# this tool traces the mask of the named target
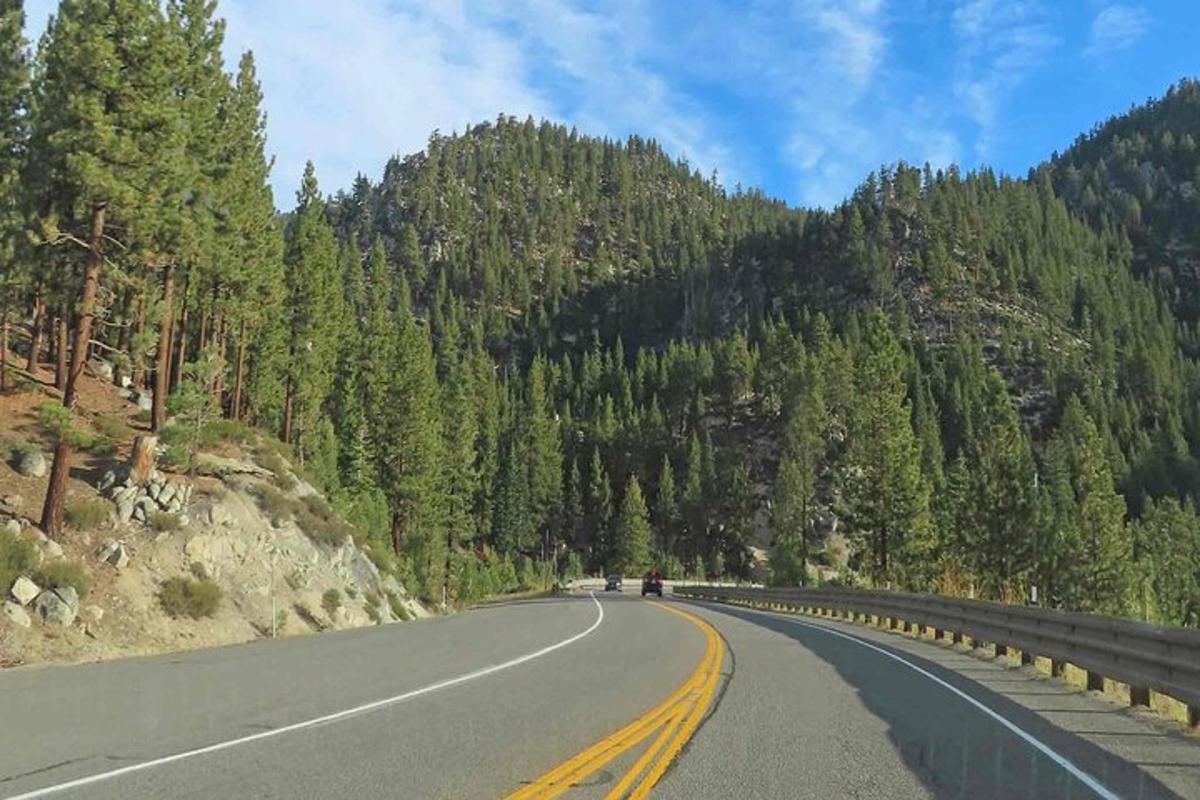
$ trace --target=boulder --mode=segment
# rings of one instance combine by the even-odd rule
[[[133,520],[140,522],[147,522],[147,515],[145,506],[139,504],[135,506],[133,513]]]
[[[94,374],[99,378],[103,380],[112,380],[114,373],[114,368],[112,363],[102,359],[97,359],[92,361],[91,368]]]
[[[102,493],[108,492],[111,488],[115,486],[117,482],[117,476],[115,470],[107,470],[97,486],[98,491]]]
[[[19,626],[25,628],[31,627],[32,621],[26,610],[21,606],[16,603],[10,602],[5,602],[3,609],[5,615],[10,621]]]
[[[133,399],[140,411],[151,411],[153,406],[152,394],[139,392],[135,394]]]
[[[6,531],[15,535],[19,535],[21,532],[21,525],[18,519],[11,518],[6,521],[4,527]]]
[[[77,612],[77,596],[74,607],[63,594],[67,588],[61,588],[57,590],[47,590],[40,593],[34,604],[35,610],[44,623],[58,625],[65,627],[70,625],[74,622]],[[75,590],[71,589],[68,595],[73,595]]]
[[[82,615],[89,621],[95,623],[100,622],[104,615],[104,609],[101,607],[95,604],[84,607],[82,610]]]
[[[118,519],[121,524],[126,524],[132,519],[135,509],[134,499],[131,497],[122,499],[117,502]]]
[[[166,483],[162,487],[160,492],[156,499],[161,507],[168,510],[173,510],[173,501],[177,498],[178,489],[177,485],[172,483]]]
[[[157,481],[151,481],[147,487],[147,493],[152,500],[158,502],[164,490],[164,484]]]
[[[208,511],[208,523],[214,526],[220,526],[226,524],[230,519],[230,514],[224,507],[219,504],[213,504]]]
[[[124,569],[128,564],[130,560],[130,555],[124,544],[118,541],[109,541],[102,547],[98,553],[98,557],[103,561],[113,566],[119,570]]]
[[[19,576],[14,582],[10,590],[10,593],[13,599],[22,606],[27,605],[39,595],[41,588],[29,578],[25,576]]]
[[[16,509],[20,509],[23,505],[23,497],[18,494],[11,494],[3,497],[0,501],[5,507]]]
[[[57,559],[63,557],[64,553],[63,549],[60,544],[52,540],[47,539],[42,545],[42,551],[47,559]]]
[[[73,613],[77,614],[79,610],[79,597],[77,592],[74,587],[67,586],[57,587],[53,590],[71,609]]]
[[[39,478],[45,476],[47,471],[47,464],[44,456],[39,450],[25,450],[20,453],[16,460],[16,469],[22,476]]]

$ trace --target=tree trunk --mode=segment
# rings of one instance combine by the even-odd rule
[[[282,437],[283,442],[291,442],[293,418],[294,394],[295,390],[293,378],[289,375],[286,382],[284,414]]]
[[[209,313],[205,310],[201,315],[198,340],[197,353],[197,357],[202,353],[208,343],[207,339],[208,331]]]
[[[76,404],[78,380],[82,372],[90,339],[96,299],[103,263],[101,246],[107,206],[99,204],[93,207],[89,245],[89,256],[80,298],[78,323],[62,400],[64,407],[70,410]],[[48,536],[59,538],[62,534],[67,479],[73,449],[65,437],[60,437],[57,443],[42,514],[41,526]],[[65,351],[65,342],[59,348]],[[58,357],[63,360],[65,352]]]
[[[156,449],[160,438],[152,435],[139,435],[134,438],[129,464],[131,477],[135,485],[143,485],[148,482],[156,466]]]
[[[171,365],[172,377],[170,386],[172,390],[176,389],[182,381],[182,372],[186,357],[187,330],[190,271],[187,270],[181,300],[181,313],[178,328],[178,342],[176,354]]]
[[[8,315],[7,309],[0,311],[0,392],[5,392],[8,388],[8,344],[9,338]]]
[[[140,392],[145,388],[145,370],[144,363],[138,353],[137,357],[133,357],[132,374],[131,378],[133,387]],[[137,304],[136,340],[141,341],[145,330],[145,298],[139,298]],[[131,352],[131,357],[135,355]]]
[[[41,334],[44,323],[44,305],[39,294],[35,298],[34,302],[29,351],[26,370],[35,377],[37,377],[41,343]]]
[[[218,347],[218,361],[220,368],[214,377],[213,393],[214,405],[218,410],[223,410],[225,371],[225,360],[227,353],[227,341],[228,337],[227,324],[223,314],[218,317],[217,335]]]
[[[231,407],[231,418],[235,420],[241,420],[242,387],[243,383],[245,352],[246,324],[244,317],[240,322],[238,338],[234,386]]]
[[[162,307],[160,311],[160,328],[156,359],[150,427],[151,432],[159,432],[165,422],[165,401],[168,390],[169,364],[171,345],[171,321],[173,314],[174,264],[169,262],[164,271],[162,297]]]
[[[69,346],[68,341],[68,329],[69,309],[64,306],[55,322],[55,387],[61,390],[65,390],[67,379],[67,366]]]

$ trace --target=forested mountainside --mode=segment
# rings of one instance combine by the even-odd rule
[[[835,580],[1022,601],[1037,587],[1037,603],[1194,625],[1200,622],[1200,549],[1194,505],[1200,447],[1196,328],[1185,312],[1187,288],[1146,269],[1146,244],[1174,253],[1161,228],[1092,210],[1063,183],[1060,158],[1021,181],[991,173],[890,166],[868,177],[851,199],[834,210],[791,209],[756,192],[728,191],[646,139],[599,140],[556,125],[503,117],[450,137],[435,133],[424,152],[391,161],[378,183],[362,176],[348,192],[324,195],[310,166],[293,209],[276,218],[269,189],[261,97],[249,54],[230,77],[219,60],[222,27],[202,0],[99,2],[68,0],[30,61],[4,64],[6,182],[22,210],[8,225],[4,319],[31,352],[50,345],[68,410],[73,377],[91,354],[114,360],[117,376],[154,395],[151,423],[172,445],[168,456],[185,465],[198,420],[217,413],[264,427],[294,447],[314,483],[398,557],[394,569],[427,598],[453,597],[514,568],[636,572],[655,564],[669,574],[764,575],[776,583]],[[1155,128],[1158,104],[1111,125]],[[55,471],[71,463],[70,425],[63,421]],[[53,480],[42,523],[61,536]],[[95,32],[111,27],[139,32],[119,48]],[[1180,196],[1187,194],[1180,170],[1161,173]],[[1161,105],[1195,89],[1184,82]]]
[[[1096,225],[1114,224],[1126,230],[1133,244],[1138,272],[1151,275],[1164,287],[1182,317],[1194,323],[1200,316],[1200,164],[1196,139],[1200,134],[1200,81],[1185,80],[1170,88],[1164,98],[1154,99],[1124,115],[1113,118],[1077,140],[1066,152],[1053,158],[1044,168],[1051,174],[1056,189],[1078,213]]]

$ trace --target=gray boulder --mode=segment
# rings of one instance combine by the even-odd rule
[[[117,501],[118,520],[122,524],[126,524],[132,519],[135,509],[134,501],[132,497],[127,497]]]
[[[19,626],[24,628],[28,628],[32,625],[32,620],[24,608],[16,603],[10,602],[5,602],[3,609],[5,615],[10,621]]]
[[[47,559],[57,559],[63,557],[64,553],[63,549],[60,544],[52,540],[47,539],[41,546],[42,552]]]
[[[13,599],[22,606],[28,605],[31,601],[35,599],[41,591],[39,586],[26,576],[19,576],[14,582],[10,590],[10,593]]]
[[[3,505],[9,508],[18,509],[23,506],[23,496],[16,494],[11,494],[3,497],[0,501]]]
[[[109,541],[102,547],[98,553],[98,558],[119,570],[124,569],[128,564],[131,557],[127,549],[122,542],[115,541]]]
[[[25,450],[20,453],[16,460],[16,469],[22,476],[39,478],[44,477],[47,471],[47,464],[44,456],[39,450]]]
[[[44,623],[67,627],[73,623],[77,614],[78,604],[78,599],[73,589],[65,587],[55,590],[47,590],[39,594],[34,604],[35,610]],[[73,597],[74,603],[70,602]]]
[[[139,410],[144,411],[148,411],[152,410],[152,396],[147,393],[137,393],[135,396],[135,401]]]
[[[16,518],[10,518],[4,525],[5,530],[16,535],[21,533],[21,524]]]

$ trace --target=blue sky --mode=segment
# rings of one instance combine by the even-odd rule
[[[795,204],[832,206],[847,195],[870,169],[899,160],[975,166],[985,163],[1018,175],[1103,119],[1164,90],[1180,77],[1200,75],[1200,2],[1189,0],[605,0],[223,0],[219,12],[229,20],[226,51],[231,66],[244,48],[255,51],[265,95],[277,204],[289,207],[305,160],[312,158],[327,192],[347,186],[359,170],[376,179],[389,155],[420,150],[434,128],[447,133],[502,113],[552,118],[596,135],[652,135],[707,174],[716,168],[723,183],[755,186]],[[29,35],[36,38],[56,4],[51,0],[28,0]]]

